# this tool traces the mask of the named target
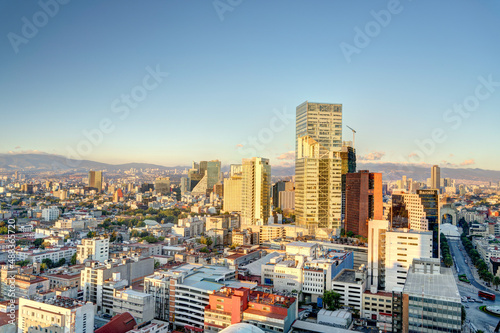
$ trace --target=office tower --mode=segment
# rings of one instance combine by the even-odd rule
[[[434,165],[432,168],[431,173],[431,188],[434,189],[440,189],[441,185],[440,171],[440,167],[438,165]]]
[[[242,192],[242,178],[241,174],[236,174],[224,180],[224,184],[223,211],[228,212],[241,212]]]
[[[189,178],[187,177],[181,177],[180,183],[180,187],[181,195],[183,195],[188,191],[190,190],[189,185]]]
[[[428,225],[427,229],[433,233],[433,258],[440,258],[440,209],[439,205],[440,195],[440,190],[417,190],[417,194],[420,198],[422,206],[423,206]]]
[[[89,187],[97,189],[98,192],[101,192],[102,190],[103,176],[103,172],[101,171],[89,171],[88,178],[88,185]]]
[[[342,169],[342,218],[345,219],[346,192],[346,173],[352,173],[356,172],[356,151],[352,146],[352,142],[348,141],[344,141],[341,149]]]
[[[342,170],[341,148],[342,128],[342,104],[313,103],[305,102],[296,108],[296,195],[295,202],[296,208],[295,212],[297,225],[308,228],[310,234],[314,234],[317,228],[326,228],[335,229],[337,233],[341,226],[342,186],[341,176]]]
[[[382,178],[382,173],[371,173],[366,170],[356,173],[350,173],[346,175],[346,204],[345,227],[346,232],[351,231],[356,235],[360,235],[364,237],[368,237],[368,220],[381,220],[383,216]]]
[[[156,179],[154,184],[155,190],[158,195],[166,195],[170,194],[170,185],[171,185],[169,177],[160,177]]]
[[[191,190],[193,195],[204,195],[209,196],[212,191],[215,184],[222,182],[221,165],[220,161],[216,160],[211,161],[201,161],[199,165],[199,170],[196,174],[196,168],[191,169],[190,176],[192,180],[191,185],[194,185]]]
[[[460,294],[451,268],[440,267],[439,259],[414,259],[403,290],[403,323],[402,332],[462,332],[462,327],[461,319],[462,309]]]
[[[337,233],[341,226],[341,160],[338,152],[330,152],[323,148],[320,144],[310,137],[306,136],[300,138],[298,145],[298,158],[296,161],[296,183],[295,206],[296,219],[297,225],[308,229],[309,234],[315,234],[317,228],[321,228],[336,229]]]
[[[408,184],[407,177],[405,174],[403,177],[402,175],[402,189],[406,189],[408,188]]]
[[[42,301],[30,300],[19,297],[18,324],[17,333],[40,332],[47,332],[70,333],[74,332],[89,333],[94,332],[94,305],[89,302],[83,302],[75,299],[59,296]]]
[[[250,159],[243,159],[242,168],[243,173],[242,176],[241,209],[241,223],[242,227],[256,225],[263,225],[267,224],[271,209],[270,196],[271,167],[268,159],[254,157]]]
[[[272,202],[273,206],[275,209],[279,207],[279,196],[280,192],[288,191],[290,192],[294,191],[294,183],[289,181],[278,181],[273,185],[272,190]]]

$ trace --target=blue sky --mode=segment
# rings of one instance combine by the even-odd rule
[[[344,123],[357,130],[356,143],[359,158],[376,162],[408,162],[500,170],[499,129],[500,81],[500,3],[492,1],[269,1],[73,1],[60,5],[55,15],[44,15],[41,3],[54,12],[54,0],[37,2],[0,1],[0,153],[37,151],[112,163],[147,162],[171,166],[188,164],[193,160],[220,159],[224,163],[237,163],[241,158],[255,155],[270,158],[273,165],[293,163],[288,152],[294,150],[295,121],[275,114],[294,114],[296,106],[307,100],[343,104]],[[473,103],[467,117],[448,110],[464,103]],[[133,93],[139,98],[133,107],[126,105],[122,98]],[[390,13],[391,18],[377,24],[374,13]],[[163,73],[158,82],[147,75],[154,70]],[[348,48],[357,51],[346,58],[340,45]],[[84,131],[94,132],[94,144],[85,137]],[[344,140],[352,140],[351,132],[344,126]],[[361,44],[356,31],[369,34]],[[489,91],[483,81],[494,81]],[[431,139],[437,129],[439,140]],[[98,129],[103,121],[106,133]],[[38,31],[30,32],[31,23]],[[481,99],[475,97],[479,88]]]

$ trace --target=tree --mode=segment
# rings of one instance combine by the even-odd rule
[[[43,263],[40,265],[40,268],[41,272],[45,271],[47,268],[47,264]]]
[[[466,311],[464,306],[462,304],[461,309],[461,321],[462,325],[464,324],[466,317]]]
[[[33,243],[36,248],[37,246],[37,248],[41,246],[42,245],[44,241],[43,242],[43,238],[38,238],[36,239],[35,239]]]
[[[156,269],[160,267],[160,262],[159,261],[155,261],[154,265],[154,269]]]
[[[497,291],[498,289],[498,285],[500,285],[500,278],[499,276],[495,276],[493,279],[493,285],[495,285],[496,289]]]
[[[71,258],[70,263],[72,264],[70,265],[75,265],[77,261],[77,254],[75,253]]]
[[[200,252],[207,253],[209,253],[209,251],[207,247],[203,247],[205,248],[200,249]]]
[[[325,291],[323,297],[324,304],[327,306],[328,310],[336,310],[341,307],[340,306],[340,301],[341,295],[338,293],[332,290],[328,291]]]
[[[44,260],[43,258],[42,263],[46,264],[47,267],[50,268],[54,267],[54,264],[52,260],[48,258],[45,259]]]
[[[58,262],[57,265],[58,267],[64,265],[66,263],[66,259],[65,258],[61,258]]]
[[[87,238],[93,238],[97,236],[97,233],[94,231],[89,231],[87,234]]]

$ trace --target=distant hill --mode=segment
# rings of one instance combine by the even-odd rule
[[[154,168],[167,170],[168,169],[173,169],[176,167],[167,167],[153,164],[143,163],[129,163],[116,165],[86,160],[80,160],[70,159],[60,155],[40,154],[0,154],[0,171],[20,170],[27,171],[73,171],[96,170],[105,170],[109,171],[126,170],[133,168],[141,169]]]
[[[69,159],[63,156],[47,154],[0,154],[0,172],[20,170],[25,172],[34,171],[57,171],[62,172],[96,170],[105,170],[109,172],[120,170],[127,170],[132,168],[139,169],[154,169],[169,170],[191,168],[187,166],[168,167],[154,164],[142,163],[129,163],[116,165],[86,160],[81,160]],[[430,168],[422,166],[410,166],[401,164],[389,163],[358,163],[357,170],[368,170],[383,173],[383,180],[398,180],[404,175],[415,180],[424,181],[430,177]],[[441,168],[441,177],[456,179],[475,181],[496,182],[500,182],[500,171],[479,169],[451,168]],[[282,177],[293,176],[295,172],[293,167],[272,166],[272,175],[275,177]],[[224,165],[221,171],[229,171],[229,166]]]

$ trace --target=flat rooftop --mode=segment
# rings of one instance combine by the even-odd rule
[[[297,242],[292,242],[288,244],[286,244],[287,248],[289,246],[304,247],[311,248],[317,245],[318,244],[314,243],[295,241]]]
[[[441,267],[441,274],[426,274],[417,272],[413,273],[410,267],[403,291],[408,294],[421,297],[423,293],[426,297],[442,298],[460,303],[461,298],[451,269],[447,268]]]
[[[344,269],[332,280],[336,282],[352,283],[356,283],[355,272],[354,270],[348,269]]]

